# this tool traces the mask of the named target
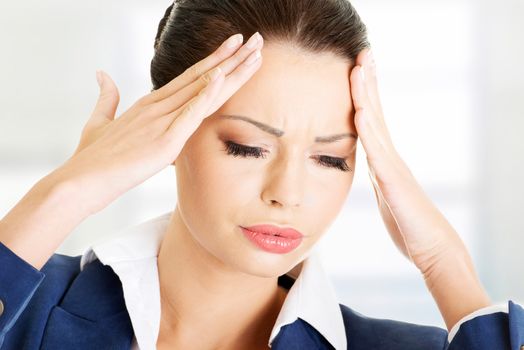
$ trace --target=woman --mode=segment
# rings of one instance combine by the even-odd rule
[[[505,306],[493,306],[478,279],[470,257],[458,235],[424,193],[394,147],[385,125],[378,94],[375,67],[363,23],[349,2],[342,0],[217,1],[209,0],[180,0],[168,8],[158,28],[151,68],[153,90],[115,120],[119,92],[108,74],[98,73],[101,95],[74,154],[61,166],[38,182],[0,222],[0,301],[1,349],[268,349],[492,349],[519,348],[524,342],[524,309],[511,301]],[[448,329],[366,317],[338,303],[313,249],[339,212],[351,188],[355,163],[357,134],[363,144],[376,197],[386,227],[402,253],[417,266],[437,304]],[[176,167],[178,202],[173,212],[154,218],[115,238],[89,248],[82,256],[71,257],[52,253],[79,223],[170,164]]]

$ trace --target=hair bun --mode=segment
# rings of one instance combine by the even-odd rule
[[[162,19],[161,19],[159,23],[155,40],[154,45],[154,49],[156,50],[167,22],[171,14],[172,10],[174,6],[174,1],[166,10],[164,15]]]

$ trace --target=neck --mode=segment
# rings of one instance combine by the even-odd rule
[[[278,287],[278,278],[266,278],[250,275],[226,266],[197,242],[193,237],[181,219],[178,207],[173,212],[159,251],[158,264],[161,304],[160,330],[158,340],[171,346],[176,344],[178,348],[208,348],[241,348],[240,344],[245,344],[245,348],[266,348],[272,328],[285,298],[285,289]]]

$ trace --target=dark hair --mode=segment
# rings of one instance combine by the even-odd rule
[[[265,42],[280,42],[292,45],[312,53],[331,52],[352,63],[361,50],[370,46],[367,37],[366,27],[353,7],[348,0],[177,0],[168,8],[159,24],[154,46],[155,52],[151,62],[151,77],[154,90],[158,89],[210,54],[226,39],[233,34],[242,33],[245,41],[254,33],[258,31],[263,37]]]

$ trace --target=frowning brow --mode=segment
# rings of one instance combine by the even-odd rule
[[[284,135],[284,131],[278,129],[245,116],[237,115],[221,115],[222,118],[228,119],[241,120],[250,123],[265,132],[275,136],[280,137]],[[357,135],[353,133],[343,133],[326,136],[318,136],[315,138],[315,142],[320,143],[329,143],[337,141],[345,138],[349,138],[358,139]]]

